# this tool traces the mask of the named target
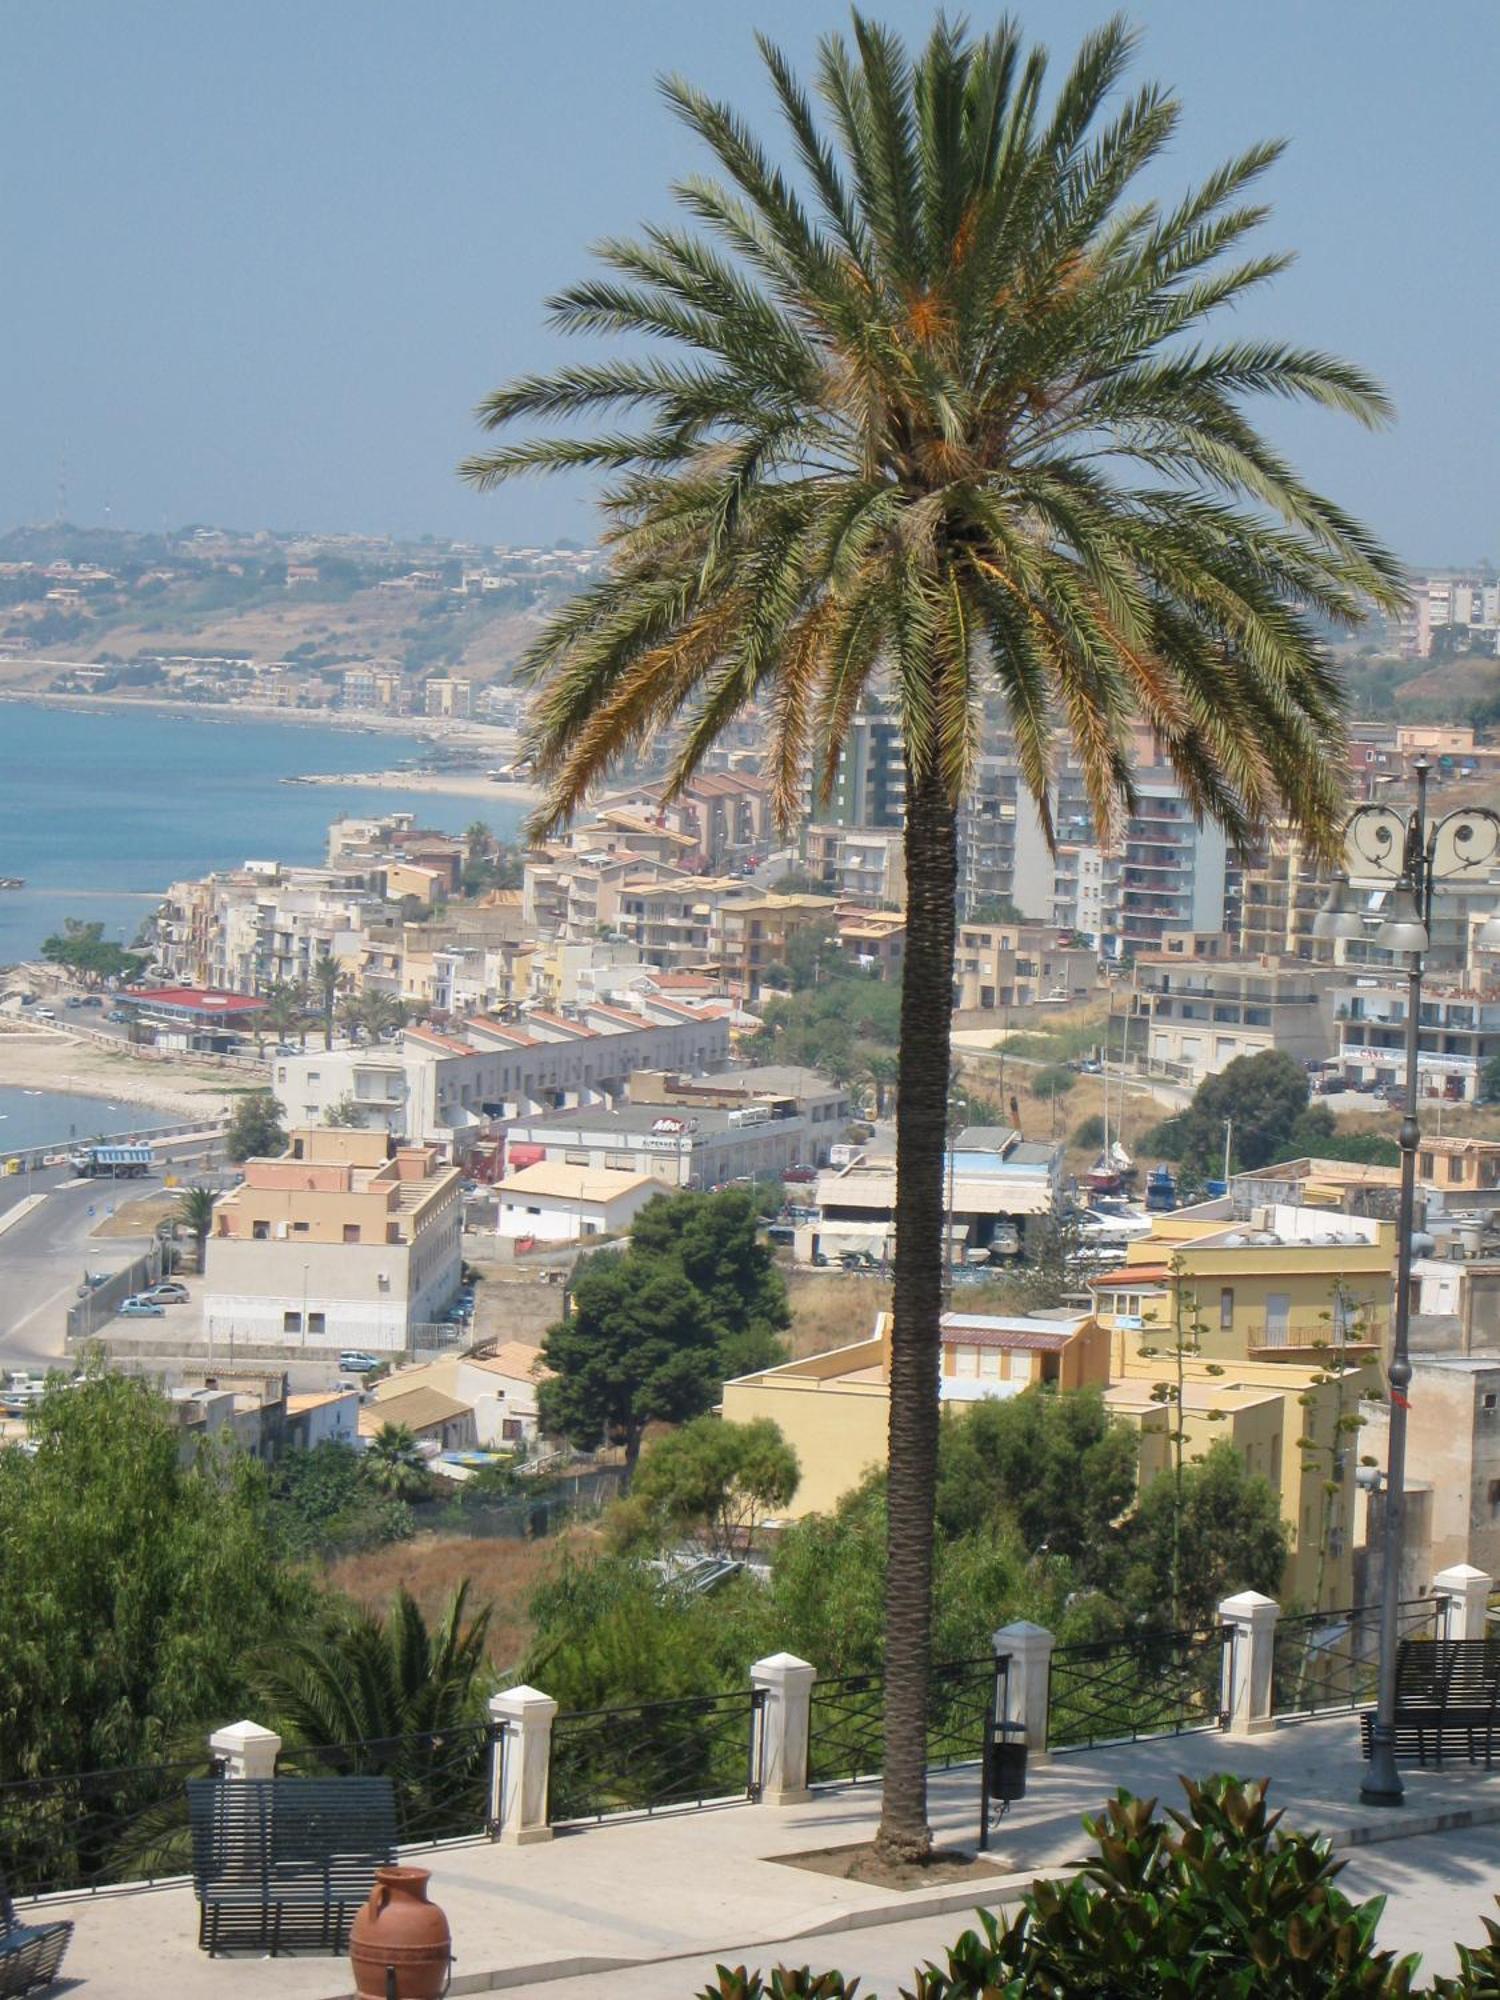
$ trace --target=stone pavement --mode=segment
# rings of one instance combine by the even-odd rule
[[[1278,1727],[1248,1741],[1210,1732],[1066,1754],[1033,1768],[1027,1796],[995,1833],[995,1854],[1002,1871],[982,1899],[972,1883],[897,1893],[801,1870],[776,1859],[815,1848],[853,1844],[869,1838],[878,1816],[878,1788],[859,1786],[819,1792],[807,1804],[776,1808],[743,1804],[562,1832],[551,1842],[518,1849],[477,1842],[418,1851],[406,1857],[432,1869],[433,1897],[446,1908],[456,1943],[454,1994],[503,1989],[544,1994],[548,2000],[653,1993],[665,2000],[696,1990],[692,1980],[715,1956],[764,1963],[795,1954],[795,1963],[847,1961],[855,1969],[893,1942],[906,1970],[963,1928],[976,1901],[1000,1903],[1035,1874],[1069,1865],[1087,1851],[1079,1818],[1121,1787],[1173,1804],[1181,1796],[1176,1774],[1226,1771],[1268,1778],[1290,1822],[1360,1850],[1351,1869],[1351,1889],[1389,1879],[1439,1941],[1478,1936],[1491,1890],[1482,1856],[1491,1845],[1500,1853],[1500,1828],[1472,1835],[1461,1880],[1437,1893],[1443,1856],[1454,1831],[1500,1823],[1500,1774],[1453,1765],[1440,1772],[1409,1771],[1407,1803],[1399,1812],[1365,1809],[1359,1801],[1358,1721],[1347,1714]],[[66,1969],[79,1992],[123,2000],[346,2000],[352,1988],[342,1961],[315,1958],[209,1959],[196,1949],[197,1909],[187,1885],[112,1893],[52,1905],[78,1925]],[[972,1766],[933,1775],[932,1819],[942,1844],[972,1843],[977,1825],[978,1773]],[[886,1925],[927,1940],[906,1958],[906,1939],[881,1940]],[[870,1928],[869,1955],[841,1934]],[[1412,1835],[1443,1832],[1443,1840],[1412,1842]],[[1390,1942],[1403,1942],[1390,1912]]]

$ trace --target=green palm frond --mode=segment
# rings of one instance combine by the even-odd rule
[[[1312,347],[1212,334],[1223,312],[1286,267],[1283,254],[1246,247],[1268,215],[1257,189],[1281,153],[1276,141],[1248,147],[1169,204],[1137,192],[1178,122],[1177,100],[1155,85],[1122,95],[1135,37],[1119,18],[1087,38],[1049,96],[1048,63],[1007,21],[983,38],[942,19],[918,52],[857,12],[849,35],[823,38],[811,91],[772,43],[759,43],[790,143],[786,168],[732,107],[673,77],[665,98],[708,152],[712,173],[684,178],[674,190],[688,221],[599,245],[603,273],[559,293],[549,308],[559,330],[632,339],[632,354],[521,378],[480,407],[485,428],[511,434],[466,462],[464,475],[483,487],[536,471],[602,469],[610,572],[541,631],[524,665],[537,692],[528,747],[550,788],[537,830],[553,828],[584,801],[622,751],[673,735],[672,779],[684,784],[729,723],[753,707],[766,718],[777,809],[794,816],[808,775],[827,784],[849,719],[877,681],[894,697],[913,770],[935,769],[955,802],[970,782],[982,724],[1006,723],[1045,824],[1059,729],[1075,746],[1102,831],[1118,823],[1132,796],[1126,745],[1133,723],[1149,722],[1194,806],[1239,839],[1282,812],[1317,846],[1333,837],[1342,699],[1317,642],[1321,620],[1349,625],[1402,599],[1399,565],[1364,526],[1304,480],[1254,425],[1249,408],[1267,398],[1328,409],[1370,427],[1390,420],[1386,393],[1358,366]]]

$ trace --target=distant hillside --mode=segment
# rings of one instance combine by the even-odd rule
[[[436,543],[400,544],[349,537],[243,535],[196,528],[165,536],[62,527],[20,529],[0,537],[0,655],[8,656],[7,682],[47,679],[40,660],[127,664],[186,654],[289,661],[311,672],[335,673],[348,665],[373,663],[415,676],[458,671],[481,683],[506,677],[542,614],[577,590],[593,559],[569,546],[545,550],[476,549]]]

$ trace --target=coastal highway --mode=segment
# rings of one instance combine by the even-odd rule
[[[65,1364],[65,1319],[86,1271],[114,1271],[133,1261],[150,1243],[149,1233],[140,1237],[96,1237],[91,1233],[111,1206],[160,1190],[161,1179],[76,1182],[68,1169],[51,1169],[32,1175],[0,1177],[0,1370],[40,1371]],[[185,1140],[164,1150],[166,1170],[197,1178],[202,1140]],[[200,1176],[209,1184],[219,1184],[217,1165]],[[46,1197],[17,1215],[30,1196]]]
[[[91,1233],[117,1189],[112,1184],[88,1182],[55,1188],[35,1207],[17,1217],[0,1237],[0,1369],[42,1371],[65,1363],[65,1316],[87,1269],[114,1271],[141,1253],[151,1238],[94,1238]]]

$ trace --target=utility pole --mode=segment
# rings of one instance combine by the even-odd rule
[[[1230,1177],[1231,1151],[1233,1126],[1233,1117],[1227,1117],[1224,1123],[1223,1179],[1227,1187]]]

